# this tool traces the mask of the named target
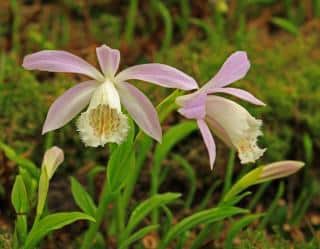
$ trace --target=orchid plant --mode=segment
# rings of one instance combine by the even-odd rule
[[[94,202],[93,193],[85,189],[75,178],[71,178],[71,189],[75,202],[83,212],[68,212],[49,214],[46,202],[50,181],[58,167],[63,162],[64,154],[60,148],[54,147],[46,151],[40,171],[33,162],[22,160],[7,146],[0,142],[0,147],[9,158],[17,162],[21,166],[12,191],[12,202],[17,214],[14,236],[14,248],[34,249],[48,233],[78,220],[87,220],[91,223],[82,240],[81,249],[88,249],[98,242],[100,225],[107,218],[107,236],[116,237],[117,248],[125,249],[152,232],[157,232],[161,239],[156,242],[156,247],[162,249],[168,248],[173,243],[183,244],[187,237],[187,232],[201,224],[208,225],[239,214],[246,215],[250,210],[235,207],[246,194],[245,190],[250,186],[290,175],[302,168],[304,163],[295,161],[283,161],[258,167],[250,171],[228,188],[216,207],[204,208],[173,224],[171,211],[168,206],[176,201],[182,196],[178,193],[158,193],[159,187],[165,177],[161,169],[161,165],[174,146],[199,127],[209,155],[211,169],[215,161],[216,153],[215,143],[210,130],[228,145],[237,150],[241,163],[252,163],[261,157],[265,150],[258,147],[257,139],[262,133],[260,129],[262,122],[251,116],[247,110],[238,104],[216,94],[220,93],[233,95],[256,105],[264,106],[263,102],[244,90],[226,86],[244,77],[249,69],[250,63],[245,52],[237,51],[230,56],[216,75],[200,89],[193,78],[171,66],[155,63],[132,66],[116,74],[120,61],[120,52],[105,45],[96,49],[97,56],[101,71],[77,56],[65,51],[45,50],[24,57],[23,67],[30,70],[79,73],[94,79],[80,83],[68,90],[51,105],[43,126],[43,134],[60,128],[76,117],[83,109],[77,121],[77,128],[85,145],[93,147],[104,146],[108,143],[109,159],[106,167],[94,168],[95,172],[105,171],[105,180],[98,203]],[[161,143],[155,145],[153,164],[151,171],[151,186],[150,197],[138,204],[130,208],[130,201],[133,197],[134,188],[140,173],[153,144],[151,138]],[[140,80],[152,83],[163,87],[180,89],[185,91],[198,89],[194,92],[183,95],[176,90],[155,108],[147,97],[127,80]],[[189,120],[173,126],[162,135],[161,122],[175,109]],[[28,227],[27,216],[32,208],[36,208],[36,215],[32,227]],[[188,172],[194,172],[185,159],[176,157]],[[165,224],[161,226],[158,218],[160,210],[165,213]],[[152,223],[142,227],[150,214],[152,214]],[[188,208],[194,199],[191,194],[188,199]],[[191,248],[200,248],[196,239]],[[136,133],[133,119],[141,131]],[[122,112],[122,106],[127,110],[128,115]]]
[[[58,147],[54,146],[45,152],[40,172],[36,166],[32,162],[24,163],[20,169],[20,173],[16,178],[12,191],[12,203],[17,215],[14,232],[13,245],[13,249],[18,249],[22,248],[27,249],[34,249],[44,237],[52,231],[79,220],[85,220],[94,221],[94,219],[88,214],[80,212],[61,212],[52,214],[48,214],[45,210],[45,208],[50,181],[58,167],[64,161],[64,152]],[[29,202],[33,199],[31,197],[35,194],[33,190],[28,188],[29,186],[31,175],[29,175],[30,170],[38,173],[38,195],[36,201]],[[30,229],[28,227],[28,221],[27,216],[35,205],[36,203],[36,216]],[[24,165],[28,164],[28,170]]]

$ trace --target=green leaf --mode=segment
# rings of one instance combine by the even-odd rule
[[[183,219],[182,221],[171,227],[171,229],[167,232],[162,241],[159,248],[162,249],[166,248],[171,241],[176,238],[181,234],[201,224],[209,224],[226,218],[234,215],[247,212],[246,210],[234,207],[222,206],[204,211],[201,211]]]
[[[186,122],[179,123],[179,124],[172,127],[164,134],[163,139],[161,144],[157,144],[155,151],[154,160],[154,164],[156,165],[160,165],[162,161],[166,158],[167,155],[171,150],[173,146],[186,137],[195,130],[197,129],[197,124],[193,121],[184,121]]]
[[[240,202],[242,199],[252,194],[251,193],[250,191],[246,191],[244,192],[239,194],[235,196],[232,197],[234,198],[227,200],[229,201],[222,202],[222,205],[233,206]]]
[[[12,191],[11,196],[12,203],[16,211],[16,213],[25,213],[28,211],[29,207],[28,198],[26,189],[22,176],[18,175],[14,183]]]
[[[183,92],[182,91],[177,89],[168,96],[157,106],[157,110],[159,117],[160,122],[162,123],[168,116],[168,115],[176,109],[178,108],[177,103],[176,105],[175,101],[177,97],[182,95]]]
[[[111,156],[108,163],[107,170],[108,183],[112,192],[118,191],[124,184],[129,174],[127,173],[132,170],[134,166],[135,156],[133,148],[134,132],[134,125],[131,119],[130,124],[129,133],[126,141],[118,146],[112,151]]]
[[[20,168],[19,171],[19,175],[23,176],[22,177],[26,188],[29,201],[31,204],[35,204],[36,202],[38,186],[39,179],[37,178],[32,177],[28,171],[22,168]],[[34,206],[30,207],[33,208],[33,207]]]
[[[166,220],[164,217],[164,221],[161,225],[162,230],[168,230],[168,228],[172,226],[174,218],[174,216],[170,209],[166,206],[164,205],[162,206],[161,207],[161,208],[165,214],[166,216]]]
[[[295,24],[288,20],[283,18],[275,17],[273,18],[272,19],[272,23],[286,31],[294,35],[298,35],[299,34],[299,30],[298,28]]]
[[[21,214],[23,215],[18,215],[15,223],[14,236],[14,245],[17,246],[13,248],[22,248],[18,245],[23,245],[27,235],[27,218],[25,214]]]
[[[240,231],[251,223],[255,220],[263,216],[265,214],[250,214],[252,215],[248,215],[236,221],[234,221],[233,220],[232,225],[228,232],[225,242],[224,248],[227,249],[232,249],[233,247],[233,241],[236,235],[239,234]]]
[[[16,178],[12,191],[11,196],[12,203],[16,211],[17,215],[14,232],[15,242],[17,245],[21,245],[24,241],[26,237],[27,231],[27,219],[26,212],[28,212],[29,208],[29,204],[28,197],[25,185],[22,176],[18,175]]]
[[[264,229],[269,221],[271,220],[271,217],[273,217],[275,213],[276,209],[280,199],[283,195],[285,191],[285,186],[283,181],[281,182],[280,182],[276,195],[272,201],[263,219],[259,225],[260,230],[261,229]]]
[[[181,196],[179,193],[166,193],[162,194],[158,194],[153,196],[139,204],[133,211],[130,217],[126,228],[124,233],[127,237],[135,227],[153,210],[159,207],[167,204],[177,199]]]
[[[200,211],[206,208],[207,208],[209,202],[212,198],[212,195],[217,188],[222,184],[222,180],[220,178],[219,180],[215,180],[211,186],[209,188],[202,199],[197,208],[197,211]]]
[[[80,183],[73,177],[71,177],[71,189],[73,197],[76,203],[82,211],[83,211],[87,214],[93,217],[95,217],[96,211],[96,207],[91,197],[86,191]]]
[[[190,189],[185,202],[185,208],[190,208],[193,201],[196,190],[196,174],[194,169],[190,163],[181,156],[179,155],[174,155],[175,162],[176,160],[184,170],[186,173],[190,182],[189,187],[190,185]]]
[[[88,192],[93,196],[95,196],[95,179],[96,175],[102,172],[104,172],[106,171],[106,167],[101,165],[97,165],[92,168],[91,168],[87,174],[88,188]]]
[[[235,183],[231,188],[226,194],[223,199],[223,202],[229,202],[239,193],[249,187],[257,183],[257,179],[258,180],[263,169],[263,167],[262,166],[252,170]]]
[[[214,224],[208,224],[204,226],[196,237],[193,241],[191,245],[190,249],[197,249],[201,248],[201,247],[205,242],[208,237],[213,233],[213,228]]]
[[[119,249],[122,249],[127,247],[131,244],[144,237],[152,231],[157,229],[160,226],[158,225],[149,225],[139,230],[133,234],[127,239],[120,244]]]
[[[13,148],[12,148],[0,141],[0,148],[10,160],[16,163],[19,167],[23,168],[30,173],[30,175],[36,179],[38,179],[40,174],[40,170],[37,167],[33,162],[18,155],[16,153]]]
[[[163,137],[162,143],[157,145],[155,151],[153,164],[151,174],[151,188],[150,192],[151,196],[157,194],[161,181],[160,168],[162,161],[166,158],[168,154],[177,143],[186,137],[191,133],[197,128],[196,122],[192,121],[187,121],[178,124],[174,126],[167,130]],[[158,221],[158,212],[155,208],[152,215],[152,223],[157,225]]]
[[[314,145],[313,146],[313,141],[310,135],[306,133],[303,137],[303,143],[305,158],[307,164],[311,165],[314,157],[313,153],[313,149]]]
[[[80,220],[84,220],[95,221],[94,218],[86,214],[79,212],[62,212],[60,213],[52,214],[45,217],[40,220],[32,229],[28,235],[25,245],[24,249],[34,249],[35,247],[40,241],[45,236],[52,231],[55,230],[59,229],[76,221]]]
[[[37,216],[39,217],[41,216],[46,203],[49,186],[49,179],[45,169],[43,168],[42,167],[39,180],[38,189],[38,199],[36,211]]]

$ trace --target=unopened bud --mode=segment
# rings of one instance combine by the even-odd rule
[[[50,180],[54,174],[58,166],[63,162],[64,158],[64,154],[62,150],[59,147],[55,146],[46,151],[43,159],[42,166],[45,170],[47,174],[48,179]]]
[[[262,171],[258,180],[257,183],[259,183],[276,179],[285,177],[295,173],[299,170],[305,165],[303,162],[299,161],[291,161],[287,160],[289,161],[281,161],[269,164],[263,167]]]

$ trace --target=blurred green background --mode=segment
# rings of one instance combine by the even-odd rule
[[[268,104],[266,108],[254,107],[240,101],[255,116],[264,120],[264,135],[260,140],[260,145],[269,148],[260,163],[264,163],[287,159],[306,161],[306,169],[286,181],[286,189],[278,205],[287,204],[291,219],[275,219],[269,229],[278,224],[282,232],[272,231],[281,234],[270,242],[274,248],[289,248],[289,241],[305,243],[307,249],[309,238],[319,238],[320,212],[319,186],[320,136],[320,0],[232,0],[228,1],[220,0],[127,0],[37,1],[1,0],[0,8],[0,140],[11,147],[19,154],[40,163],[43,151],[53,144],[63,147],[66,154],[66,162],[58,173],[62,180],[56,179],[57,193],[65,191],[69,186],[61,187],[70,174],[74,174],[81,178],[96,164],[105,164],[106,156],[104,151],[84,148],[77,133],[74,122],[59,130],[41,137],[41,128],[50,104],[68,88],[83,79],[78,75],[26,71],[20,66],[24,55],[44,49],[69,50],[96,65],[95,46],[106,44],[121,51],[121,69],[137,63],[154,62],[164,63],[178,68],[193,76],[202,85],[214,75],[227,57],[236,50],[247,50],[252,66],[246,78],[236,83],[236,87],[248,90]],[[219,141],[217,160],[214,171],[210,173],[206,151],[198,133],[194,133],[186,143],[179,144],[174,151],[180,153],[195,167],[199,181],[196,185],[200,198],[216,179],[223,179],[226,164],[229,159],[229,149]],[[13,216],[9,199],[11,188],[17,167],[0,151],[0,229],[10,227],[10,221]],[[266,234],[248,230],[238,244],[239,248],[271,248],[264,242]],[[136,83],[156,105],[172,90]],[[269,188],[257,207],[263,210],[264,204],[269,204],[277,190],[277,185]],[[183,192],[184,179],[177,167],[170,177],[177,181],[167,185],[168,189],[175,184],[183,186],[178,190]],[[182,119],[176,113],[165,122],[164,129]],[[60,210],[69,201],[55,201]],[[236,159],[235,166],[236,173],[243,170]],[[141,192],[149,179],[142,178]],[[255,238],[258,243],[256,247],[248,246]],[[175,167],[174,163],[168,160],[167,167]],[[289,223],[289,230],[284,228]],[[212,194],[211,203],[215,200]]]

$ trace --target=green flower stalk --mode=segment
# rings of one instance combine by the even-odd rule
[[[288,160],[286,161],[281,161],[258,167],[252,170],[235,183],[232,187],[226,194],[223,199],[223,202],[229,202],[234,198],[241,192],[251,186],[254,185],[273,180],[281,178],[286,177],[295,173],[301,169],[304,165],[304,163],[299,161]]]

